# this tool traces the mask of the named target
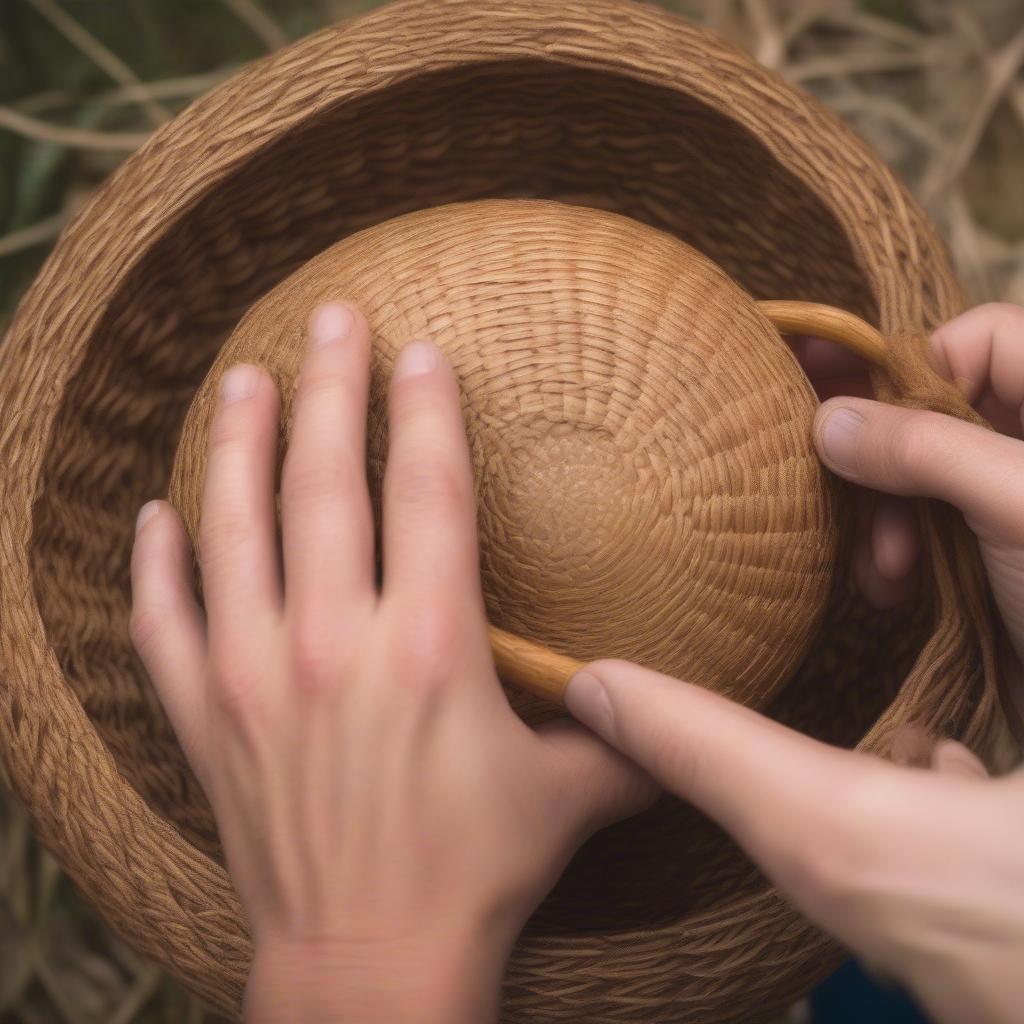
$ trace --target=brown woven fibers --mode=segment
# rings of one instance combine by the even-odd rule
[[[128,562],[134,514],[143,500],[166,492],[178,435],[192,399],[219,349],[249,307],[317,253],[359,230],[417,209],[482,197],[538,197],[611,210],[686,240],[757,298],[817,300],[848,308],[892,335],[913,337],[959,310],[961,299],[944,254],[921,213],[878,160],[825,111],[719,40],[653,9],[605,0],[411,0],[295,44],[219,87],[164,129],[114,176],[63,237],[16,315],[2,352],[0,579],[0,746],[10,778],[43,840],[124,937],[222,1009],[236,1009],[250,951],[237,900],[221,865],[212,819],[127,640]],[[507,1021],[672,1022],[755,1020],[810,985],[834,961],[835,951],[797,916],[718,832],[685,807],[669,802],[641,818],[606,831],[585,848],[522,936],[509,967],[504,1008]],[[893,727],[912,717],[988,752],[998,726],[989,617],[976,554],[949,512],[927,504],[921,510],[928,568],[921,602],[896,612],[871,613],[839,579],[816,643],[771,707],[783,719],[826,739],[884,753]],[[924,368],[921,349],[908,343],[901,357],[910,368]]]
[[[780,336],[747,296],[715,266],[679,240],[618,215],[552,203],[494,200],[422,210],[360,232],[316,256],[254,306],[221,350],[185,421],[169,491],[196,541],[209,431],[220,375],[233,362],[258,362],[269,370],[284,394],[284,422],[289,424],[292,392],[305,346],[304,324],[313,306],[335,296],[358,301],[376,337],[369,436],[372,491],[377,508],[386,450],[384,399],[394,355],[409,338],[428,336],[448,351],[460,380],[476,473],[483,581],[490,619],[497,625],[585,660],[616,654],[716,689],[748,704],[765,705],[802,659],[828,600],[836,543],[834,496],[811,446],[810,425],[816,403],[809,385]],[[510,696],[531,722],[560,713],[512,690]]]

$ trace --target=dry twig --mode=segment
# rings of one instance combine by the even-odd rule
[[[127,133],[101,132],[55,125],[34,118],[7,107],[0,107],[0,127],[33,140],[51,143],[71,148],[132,152],[139,148],[150,136],[146,133]]]
[[[941,65],[947,57],[946,47],[928,47],[902,51],[888,49],[873,51],[857,51],[806,60],[781,69],[783,74],[792,81],[803,83],[849,75],[902,71],[914,71]]]
[[[288,38],[274,21],[258,4],[255,0],[222,0],[225,6],[229,8],[264,44],[268,50],[272,52],[287,44]]]
[[[948,158],[933,166],[923,185],[922,194],[925,203],[930,204],[956,181],[970,161],[998,104],[1007,94],[1024,64],[1024,28],[1011,41],[986,62],[986,87],[970,121],[962,134],[959,142]]]
[[[785,57],[786,43],[779,25],[765,0],[744,0],[744,4],[752,29],[755,42],[753,49],[754,55],[761,63],[770,68],[777,69]]]
[[[11,103],[11,108],[23,114],[36,115],[49,113],[87,104],[93,104],[100,109],[110,109],[130,105],[138,105],[157,100],[189,99],[204,93],[239,70],[240,65],[227,65],[210,72],[148,82],[142,82],[99,93],[94,96],[85,96],[63,90],[50,90],[34,94]]]
[[[0,237],[0,258],[13,255],[17,253],[49,241],[57,237],[67,220],[67,215],[62,212],[54,216],[38,222],[25,228]]]
[[[129,67],[85,29],[54,0],[27,0],[31,5],[74,45],[78,48],[115,81],[122,86],[138,85],[139,79]],[[158,126],[169,120],[170,113],[158,104],[149,101],[142,106],[153,125]]]

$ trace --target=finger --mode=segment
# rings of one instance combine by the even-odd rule
[[[874,560],[870,537],[855,546],[852,558],[852,566],[853,578],[859,593],[871,607],[883,611],[896,607],[908,600],[913,596],[917,589],[916,574],[900,580],[890,580],[880,572]]]
[[[177,514],[166,502],[154,501],[144,505],[139,514],[131,563],[132,603],[130,630],[133,645],[140,656],[185,753],[197,774],[202,774],[202,743],[206,644],[204,617],[194,595],[191,549],[184,529]]]
[[[915,593],[917,582],[916,566],[919,544],[917,526],[909,502],[859,488],[856,493],[858,527],[851,558],[852,574],[859,592],[871,606],[881,610],[892,608],[907,600]]]
[[[898,727],[893,734],[890,745],[890,755],[893,762],[899,765],[923,769],[931,767],[932,754],[935,748],[935,740],[932,734],[917,722],[910,722]]]
[[[912,576],[920,555],[920,538],[913,509],[907,501],[879,494],[873,511],[871,531],[872,561],[880,577],[895,584],[902,583]]]
[[[611,745],[633,760],[664,787],[694,804],[724,827],[769,872],[791,853],[792,841],[803,826],[820,818],[822,809],[833,805],[839,786],[860,760],[856,755],[817,742],[718,695],[626,662],[604,661],[592,663],[570,680],[565,699],[571,713]]]
[[[936,771],[971,778],[988,779],[988,771],[978,757],[963,744],[950,740],[940,740],[935,746],[931,755],[931,767]]]
[[[935,363],[942,373],[957,383],[971,401],[1002,431],[1021,436],[1021,417],[1024,410],[1024,308],[1007,303],[989,303],[970,310],[938,329],[932,337],[932,351]]]
[[[281,605],[274,503],[279,403],[277,390],[267,373],[254,365],[240,364],[229,369],[222,378],[217,410],[212,424],[199,534],[203,588],[211,637],[222,638],[229,647],[265,627]]]
[[[894,495],[930,497],[947,501],[963,510],[978,533],[988,532],[1005,539],[1024,540],[1024,528],[1018,512],[1024,501],[1024,443],[981,427],[935,413],[903,409],[863,399],[830,399],[817,413],[814,436],[820,456],[831,469],[848,480]]]
[[[282,472],[282,530],[288,607],[302,622],[321,615],[337,620],[340,611],[355,601],[368,601],[373,595],[373,520],[366,478],[366,428],[369,375],[370,332],[361,313],[343,303],[327,303],[315,309],[308,324],[309,345],[295,398],[290,441]]]
[[[604,742],[590,730],[565,718],[543,724],[537,731],[551,762],[549,776],[566,803],[566,813],[579,823],[577,830],[581,837],[651,806],[661,792],[660,788],[638,765]]]
[[[962,743],[946,739],[936,740],[934,736],[918,724],[908,723],[897,730],[892,740],[891,751],[892,760],[898,764],[970,778],[989,778],[988,771],[979,758]]]
[[[883,610],[895,607],[910,599],[917,591],[917,565],[920,554],[920,537],[916,520],[911,506],[905,499],[879,494],[875,498],[871,514],[869,532],[863,552],[858,574],[862,591],[876,608]]]
[[[383,530],[384,540],[384,594],[400,594],[416,602],[437,603],[439,594],[477,610],[481,605],[473,479],[457,384],[443,353],[429,342],[418,341],[406,346],[397,359],[390,392],[390,441],[384,488]]]

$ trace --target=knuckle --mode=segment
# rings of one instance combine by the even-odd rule
[[[282,474],[282,500],[286,507],[318,504],[327,501],[344,501],[356,492],[358,474],[348,460],[341,458],[326,460],[318,459],[315,463],[286,458]]]
[[[458,507],[468,499],[465,486],[450,462],[433,454],[409,460],[397,466],[388,481],[386,499],[397,506],[414,509],[429,508],[441,511]]]
[[[133,605],[129,617],[129,635],[135,650],[143,657],[151,655],[158,649],[166,620],[166,616],[161,609],[154,606]]]
[[[296,402],[305,404],[311,400],[325,397],[327,401],[334,402],[347,388],[349,375],[341,368],[334,365],[326,365],[319,362],[313,366],[305,366],[300,376],[296,393]]]
[[[242,516],[236,513],[220,513],[222,514],[204,516],[200,521],[199,540],[200,553],[202,564],[208,568],[222,559],[236,549],[247,531],[248,524]]]
[[[456,675],[460,655],[459,626],[455,616],[443,608],[436,607],[428,609],[420,609],[406,616],[401,629],[402,640],[398,652],[398,672],[404,685],[413,685],[428,691],[444,687]]]
[[[926,467],[931,447],[933,426],[929,414],[912,412],[897,417],[883,440],[883,450],[885,458],[894,471],[912,481],[918,480]]]
[[[322,627],[318,621],[308,616],[301,619],[302,624],[298,629],[292,643],[291,658],[291,675],[294,686],[302,692],[312,695],[326,693],[333,689],[338,681],[341,667],[330,632]]]
[[[229,656],[212,654],[210,665],[210,694],[221,710],[236,717],[252,705],[260,683],[261,672],[251,659],[236,655]]]
[[[244,402],[219,409],[214,417],[210,426],[209,441],[210,448],[220,453],[244,448],[252,434]]]

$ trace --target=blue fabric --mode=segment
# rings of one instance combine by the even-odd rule
[[[927,1020],[909,997],[902,990],[886,986],[867,974],[857,962],[849,961],[815,990],[810,997],[812,1024],[928,1024]]]

